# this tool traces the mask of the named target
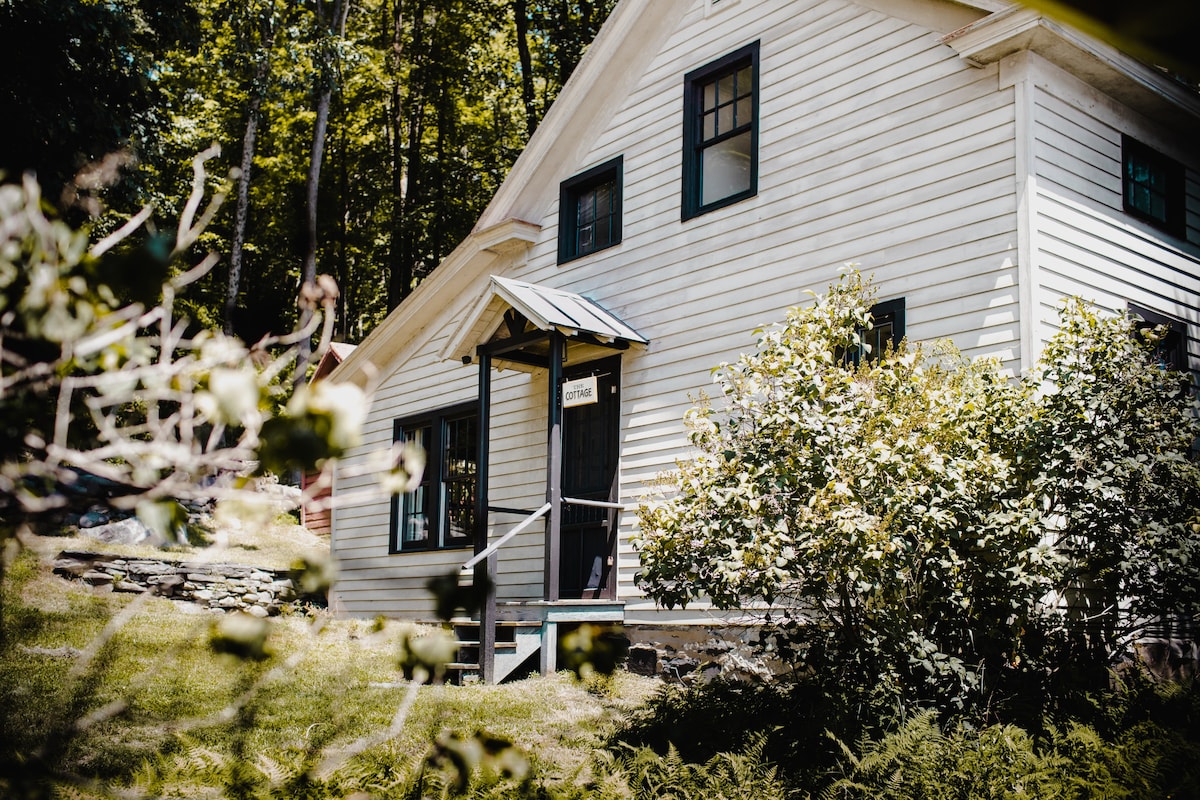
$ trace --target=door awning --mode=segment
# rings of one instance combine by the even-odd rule
[[[505,341],[517,342],[529,340],[529,348],[510,348],[527,350],[532,357],[539,348],[534,343],[538,340],[544,342],[546,337],[535,335],[538,331],[546,333],[556,329],[570,340],[600,347],[624,349],[631,345],[645,346],[649,341],[620,319],[594,301],[576,293],[493,275],[485,292],[443,351],[444,356],[468,363],[474,359],[478,347],[482,345],[502,346]]]

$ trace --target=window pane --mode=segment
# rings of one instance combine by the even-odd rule
[[[717,104],[716,95],[716,83],[712,82],[704,85],[702,88],[702,111],[712,110]]]
[[[444,458],[445,494],[444,538],[443,545],[461,545],[472,538],[474,528],[475,478],[477,464],[478,432],[476,416],[447,421],[445,431],[445,453]]]
[[[869,356],[874,359],[880,358],[893,338],[893,326],[891,321],[876,322],[872,330],[869,334],[869,338],[872,349]]]
[[[716,136],[717,131],[716,124],[716,112],[710,112],[704,114],[702,118],[702,140],[706,141]]]
[[[731,102],[735,99],[734,86],[734,73],[730,73],[719,78],[717,82],[717,97],[716,101],[718,104]]]
[[[612,215],[612,202],[614,185],[611,181],[597,186],[593,193],[594,195],[595,214],[598,219],[603,219]]]
[[[738,193],[749,190],[751,177],[751,133],[747,132],[710,146],[703,151],[701,170],[701,204],[706,205]]]
[[[596,222],[594,226],[594,249],[599,249],[605,247],[611,243],[611,229],[613,212],[612,203],[612,195],[613,185],[611,183],[601,185],[595,190],[596,202]]]
[[[735,126],[747,125],[752,123],[752,102],[750,96],[737,100],[736,109]]]
[[[595,191],[587,191],[580,194],[577,205],[577,223],[582,226],[592,222],[595,218]]]
[[[1153,192],[1150,196],[1150,200],[1147,211],[1152,217],[1161,221],[1165,221],[1167,214],[1167,206],[1165,196]]]
[[[429,538],[431,473],[426,469],[420,486],[416,490],[405,495],[402,500],[401,529],[401,545],[424,546]],[[431,429],[428,425],[404,431],[404,440],[408,443],[417,445],[429,454]]]
[[[577,232],[576,255],[583,255],[591,252],[596,249],[595,236],[595,225],[588,225],[579,228]]]
[[[718,113],[718,133],[725,133],[731,131],[735,126],[733,113],[735,107],[731,104],[720,106]]]
[[[474,479],[449,482],[446,486],[447,504],[447,521],[445,543],[449,545],[461,544],[473,537],[475,510]]]
[[[1170,178],[1166,164],[1142,152],[1134,150],[1125,154],[1125,193],[1127,206],[1158,222],[1166,223],[1168,219],[1170,202],[1168,194]]]
[[[404,512],[402,516],[402,544],[423,545],[427,542],[429,535],[429,507],[430,493],[427,486],[422,485],[412,492],[404,496],[403,503]]]
[[[753,71],[751,66],[747,66],[739,70],[736,77],[737,89],[737,97],[749,96],[752,91]]]
[[[476,425],[476,418],[472,416],[447,422],[446,429],[445,478],[450,479],[474,476],[476,471],[477,444]]]

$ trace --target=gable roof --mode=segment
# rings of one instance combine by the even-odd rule
[[[356,345],[340,342],[331,342],[308,381],[312,383],[325,377],[331,372],[356,349]]]
[[[475,346],[489,340],[503,322],[506,310],[512,308],[541,331],[557,330],[568,336],[587,334],[604,343],[619,341],[646,346],[649,341],[594,301],[575,293],[492,275],[488,289],[476,304],[457,334],[453,336],[441,355],[468,363],[474,356]]]

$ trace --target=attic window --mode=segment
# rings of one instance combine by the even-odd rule
[[[560,187],[559,248],[558,263],[563,263],[618,244],[622,235],[622,187],[623,157],[619,156],[563,182]]]
[[[756,194],[758,165],[758,87],[759,43],[757,41],[685,75],[683,148],[683,189],[682,216],[684,220],[725,206]]]
[[[1124,208],[1126,212],[1172,235],[1184,236],[1184,167],[1179,163],[1128,136],[1122,136],[1122,176]]]

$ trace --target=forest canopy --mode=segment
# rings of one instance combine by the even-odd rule
[[[230,196],[196,250],[221,252],[224,262],[180,300],[195,322],[252,340],[294,327],[298,286],[317,271],[332,274],[341,288],[335,336],[357,342],[466,235],[605,19],[616,0],[256,0],[114,0],[104,3],[49,0],[38,3],[0,3],[0,112],[31,124],[6,127],[0,147],[0,169],[11,182],[34,171],[48,198],[77,223],[88,219],[96,236],[113,230],[146,203],[154,204],[157,219],[177,219],[190,186],[192,157],[216,142],[223,150],[209,165],[211,187]]]

